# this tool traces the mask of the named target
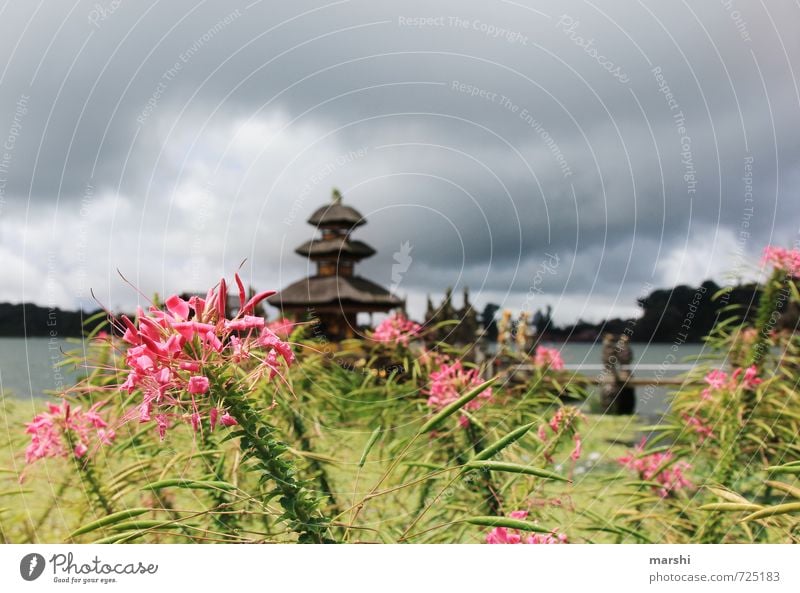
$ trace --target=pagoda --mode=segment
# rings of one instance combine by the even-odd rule
[[[298,320],[316,320],[314,335],[332,340],[338,340],[356,337],[357,314],[361,312],[385,312],[405,305],[404,301],[377,284],[354,273],[355,263],[375,254],[375,250],[364,242],[351,239],[351,231],[367,223],[362,215],[351,207],[342,204],[342,197],[338,190],[334,190],[331,203],[318,208],[307,221],[321,232],[321,236],[301,244],[294,252],[316,263],[316,274],[293,283],[268,299],[270,304],[282,310],[283,314]]]

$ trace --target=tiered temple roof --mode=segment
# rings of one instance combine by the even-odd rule
[[[352,207],[343,205],[341,194],[335,189],[331,203],[316,210],[307,221],[320,230],[323,235],[303,243],[295,252],[317,263],[317,273],[292,284],[268,299],[269,303],[282,309],[284,313],[300,319],[317,318],[326,336],[331,339],[337,339],[355,336],[357,312],[385,312],[405,305],[403,301],[379,285],[354,273],[355,263],[375,254],[375,250],[364,242],[350,238],[351,230],[366,224],[364,217]]]

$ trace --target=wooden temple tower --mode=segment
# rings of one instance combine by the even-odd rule
[[[307,221],[321,232],[321,237],[314,238],[299,246],[295,252],[316,263],[316,274],[293,283],[268,299],[270,304],[282,310],[283,314],[296,320],[318,320],[313,332],[314,336],[335,340],[357,337],[357,314],[361,312],[385,312],[406,305],[403,301],[379,285],[354,273],[355,263],[375,254],[375,250],[364,242],[351,239],[351,231],[367,223],[362,215],[350,206],[342,205],[342,195],[334,189],[331,203],[318,208]]]

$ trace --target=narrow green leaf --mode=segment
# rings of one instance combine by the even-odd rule
[[[790,513],[800,512],[800,502],[794,502],[792,503],[787,503],[769,507],[753,513],[743,518],[741,522],[746,522],[759,519]]]
[[[771,487],[785,492],[791,495],[796,498],[800,499],[800,488],[798,488],[780,481],[769,481],[769,480],[764,483]]]
[[[117,512],[85,525],[76,530],[69,535],[69,539],[89,532],[104,527],[144,514],[153,510],[149,508],[135,508]]]
[[[730,502],[726,503],[715,503],[703,505],[698,508],[705,511],[756,511],[762,509],[762,506],[748,503],[735,503]]]
[[[488,516],[477,516],[464,519],[465,522],[476,525],[492,527],[501,527],[541,533],[552,533],[552,530],[544,528],[532,522],[518,519],[514,519],[506,517]]]
[[[33,492],[33,490],[32,490],[11,489],[13,490],[9,490],[0,492],[0,497],[7,496],[11,496],[20,494],[24,495],[25,494],[29,494]]]
[[[496,376],[469,391],[458,399],[450,404],[446,406],[426,422],[420,430],[421,434],[435,429],[445,420],[478,396],[481,393],[496,381]]]
[[[492,444],[488,446],[478,454],[473,457],[473,461],[486,460],[515,442],[521,438],[536,424],[534,421],[530,423],[517,428]]]
[[[774,474],[800,474],[800,465],[795,465],[787,464],[785,465],[777,466],[773,466],[767,467],[767,471]]]
[[[110,528],[116,531],[135,530],[142,530],[158,528],[179,528],[182,526],[172,521],[148,520],[140,520],[136,521],[127,521],[114,525]]]
[[[480,469],[492,471],[515,473],[531,475],[543,478],[566,482],[571,482],[568,478],[554,472],[533,467],[518,464],[493,461],[471,461],[466,464],[466,468],[475,469]]]
[[[226,490],[235,490],[236,486],[227,482],[208,480],[203,481],[199,480],[183,479],[178,478],[176,479],[168,479],[162,480],[148,484],[141,489],[144,490],[158,490],[169,487],[174,487],[191,489]]]
[[[369,453],[377,441],[381,434],[382,429],[381,425],[375,428],[366,444],[359,461],[358,466],[360,469],[365,465],[367,457]]]

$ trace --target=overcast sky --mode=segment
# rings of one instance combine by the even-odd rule
[[[247,259],[243,274],[257,289],[280,288],[308,273],[307,263],[292,251],[315,232],[304,220],[337,188],[369,221],[356,234],[379,252],[360,266],[361,273],[406,297],[413,317],[423,313],[426,294],[468,286],[477,305],[491,301],[513,309],[553,306],[559,322],[636,314],[635,298],[657,286],[751,277],[765,243],[792,244],[798,239],[800,168],[800,4],[796,1],[626,1],[279,2],[108,0],[73,2],[8,1],[0,6],[0,256],[0,301],[93,307],[89,289],[108,307],[132,307],[139,296],[117,276],[117,269],[146,294],[205,289]],[[393,257],[407,241],[411,247],[409,268],[392,279]]]

